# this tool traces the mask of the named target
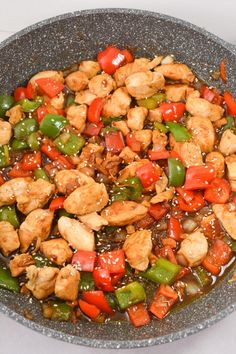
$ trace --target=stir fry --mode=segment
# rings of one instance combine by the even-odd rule
[[[12,95],[0,95],[0,247],[2,263],[0,269],[0,288],[40,299],[44,318],[76,322],[80,317],[100,323],[128,319],[136,327],[146,325],[153,319],[161,320],[179,304],[185,304],[209,291],[235,260],[236,244],[236,99],[228,92],[221,92],[200,82],[188,66],[175,60],[173,56],[135,59],[130,51],[110,46],[98,54],[96,61],[85,60],[63,71],[42,71],[33,76],[24,87],[16,87]],[[227,81],[225,63],[221,62],[222,80]]]

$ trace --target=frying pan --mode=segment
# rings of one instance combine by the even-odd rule
[[[157,54],[174,54],[177,60],[190,66],[199,77],[210,85],[212,84],[221,89],[227,89],[236,95],[236,48],[213,35],[189,23],[167,16],[156,13],[137,10],[117,9],[99,9],[72,13],[49,19],[27,28],[4,41],[0,46],[0,82],[1,92],[11,92],[14,87],[23,85],[33,74],[39,71],[53,68],[57,69],[64,68],[83,59],[95,57],[97,52],[110,44],[114,44],[120,47],[128,47],[134,50],[135,55],[151,57]],[[211,325],[233,311],[236,306],[236,283],[228,283],[228,279],[233,274],[229,273],[215,288],[206,295],[195,301],[188,306],[178,309],[162,321],[155,320],[147,326],[138,329],[133,327],[128,323],[112,323],[101,325],[81,320],[76,324],[55,322],[47,320],[42,317],[40,304],[36,301],[22,295],[0,290],[0,310],[12,318],[30,328],[49,336],[72,343],[94,347],[109,348],[127,348],[142,347],[170,342],[194,333]],[[227,61],[228,85],[212,81],[211,72],[219,69],[219,63],[224,57]],[[29,321],[23,315],[26,309],[32,313],[33,320]]]

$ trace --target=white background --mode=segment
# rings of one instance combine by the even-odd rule
[[[86,0],[82,2],[78,0],[41,0],[37,1],[29,0],[1,0],[0,13],[0,41],[6,38],[13,33],[27,26],[46,18],[67,12],[84,9],[107,7],[116,7],[137,8],[155,11],[167,14],[184,19],[208,30],[230,42],[236,44],[236,29],[235,24],[236,4],[236,0],[226,0],[222,1],[214,0],[181,0],[177,1],[173,0],[142,0],[144,1],[136,0]],[[152,354],[156,353],[169,354],[221,354],[223,353],[232,354],[236,352],[235,330],[236,328],[236,312],[212,327],[192,336],[174,343],[167,344],[157,347],[130,350],[123,350],[122,353],[128,354],[144,354],[148,353]],[[58,354],[62,353],[71,354],[79,353],[84,354],[103,354],[104,350],[94,349],[76,346],[45,337],[22,326],[0,314],[0,354]],[[110,350],[106,352],[113,353],[117,350]]]

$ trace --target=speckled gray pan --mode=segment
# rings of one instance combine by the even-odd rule
[[[11,92],[13,88],[24,83],[30,76],[39,71],[51,68],[62,68],[86,58],[94,58],[97,52],[109,44],[132,48],[137,56],[143,55],[150,57],[160,53],[164,54],[173,53],[179,61],[187,62],[200,78],[211,84],[210,72],[219,68],[219,63],[222,58],[227,59],[228,82],[226,87],[236,95],[236,51],[233,47],[216,37],[188,23],[160,14],[135,10],[115,9],[103,9],[71,13],[47,20],[26,29],[13,36],[0,45],[0,92]],[[32,299],[0,290],[0,309],[6,314],[17,321],[43,334],[72,343],[89,346],[108,348],[129,348],[149,346],[173,341],[194,333],[209,326],[222,318],[234,310],[236,306],[236,285],[228,282],[229,275],[208,294],[186,307],[176,311],[161,322],[156,320],[144,328],[136,329],[128,323],[113,323],[102,325],[79,321],[77,325],[49,321],[42,317],[39,304]],[[22,314],[26,308],[33,314],[33,321],[26,320]]]

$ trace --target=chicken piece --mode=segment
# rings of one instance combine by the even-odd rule
[[[148,116],[148,120],[152,122],[162,122],[162,114],[160,108],[155,108],[157,109],[149,110]]]
[[[79,215],[85,215],[93,212],[97,212],[101,210],[105,207],[108,202],[109,198],[105,185],[102,183],[93,183],[92,185],[90,184],[84,185],[75,189],[66,199],[64,202],[64,209],[69,213]]]
[[[27,250],[32,243],[39,240],[43,241],[49,236],[54,215],[53,212],[48,209],[37,209],[28,214],[27,216],[22,224],[21,224],[19,229],[20,249],[22,253],[27,251]]]
[[[199,145],[202,152],[206,152],[206,153],[210,152],[214,149],[215,139],[215,130],[210,120],[207,118],[199,116],[192,116],[187,119],[187,128],[190,132],[192,136],[194,142]]]
[[[147,159],[141,159],[141,160],[130,163],[129,165],[124,168],[125,169],[120,170],[119,175],[118,182],[121,182],[125,180],[130,177],[134,177],[136,175],[136,171],[139,167],[143,166],[148,163],[151,162]]]
[[[163,191],[154,196],[150,201],[153,204],[162,203],[160,202],[168,201],[172,199],[173,199],[175,193],[175,189],[174,187],[170,187],[165,191]]]
[[[164,172],[163,170],[161,173],[160,179],[155,183],[155,186],[156,194],[158,194],[162,192],[167,188],[168,184],[168,179],[165,173]]]
[[[142,130],[144,126],[144,122],[146,117],[147,117],[148,111],[145,107],[133,107],[135,108],[131,108],[128,112],[127,118],[128,118],[127,122],[127,126],[132,130]]]
[[[39,72],[33,76],[30,80],[30,82],[33,86],[34,88],[38,85],[35,82],[36,80],[44,78],[50,78],[61,82],[64,83],[63,73],[60,71],[50,70],[46,70],[48,71],[43,71]]]
[[[185,167],[202,165],[203,163],[201,151],[200,146],[192,142],[176,142],[172,135],[173,134],[170,134],[169,139],[171,148],[178,153],[181,157],[183,161],[183,163]]]
[[[125,87],[121,87],[121,88],[116,89],[109,99],[105,102],[103,109],[103,115],[106,117],[117,117],[122,116],[127,114],[130,107],[131,102],[131,98],[128,93],[127,89]]]
[[[106,176],[114,177],[118,174],[119,170],[119,166],[121,162],[121,158],[120,157],[109,152],[108,152],[104,158],[97,157],[96,160],[95,168],[99,171]]]
[[[163,88],[165,83],[165,80],[163,75],[159,73],[148,71],[146,72],[138,72],[131,75],[126,78],[125,83],[127,89],[129,94],[137,99],[141,99],[149,97],[153,95],[159,90]]]
[[[194,90],[186,93],[186,98],[191,98],[189,97],[194,98],[200,98],[200,92],[198,90]]]
[[[27,190],[29,183],[33,181],[32,179],[27,177],[28,178],[15,178],[11,180],[7,181],[1,186],[0,187],[0,206],[7,205],[11,205],[15,203],[18,196],[27,192]]]
[[[68,195],[69,194],[77,188],[77,187],[89,184],[95,183],[94,179],[84,174],[77,170],[62,170],[56,173],[54,181],[58,190],[60,193]]]
[[[185,101],[188,94],[193,92],[194,90],[193,88],[188,86],[189,85],[176,84],[172,84],[174,85],[166,85],[164,88],[166,95],[166,99],[172,102],[174,102]]]
[[[97,231],[101,230],[102,227],[109,224],[108,223],[107,220],[100,215],[95,212],[85,215],[79,217],[79,220],[85,225],[89,228],[93,230]]]
[[[153,146],[153,150],[157,151],[161,151],[166,149],[165,148],[168,143],[168,138],[166,134],[161,132],[158,130],[153,130],[152,137]]]
[[[68,75],[65,79],[66,84],[70,90],[75,91],[80,91],[86,89],[88,85],[89,81],[87,75],[83,72],[79,71],[75,71]]]
[[[6,144],[10,141],[12,134],[12,128],[10,123],[2,120],[0,118],[0,146],[2,146]]]
[[[149,262],[149,257],[151,253],[152,248],[151,231],[147,230],[140,230],[128,236],[124,243],[123,248],[124,251],[127,258],[127,260],[131,267],[139,271],[144,271],[147,269]]]
[[[139,156],[132,150],[127,146],[124,148],[123,149],[119,155],[119,157],[123,160],[121,161],[127,164],[131,164],[130,163],[134,162],[134,160],[138,160],[139,158]]]
[[[105,73],[103,74],[101,74],[94,77],[89,81],[89,85],[88,85],[90,92],[98,97],[104,98],[110,94],[110,92],[116,89],[116,83],[114,79],[109,75]]]
[[[128,129],[127,121],[123,120],[119,120],[121,121],[116,121],[112,122],[112,126],[117,128],[121,131],[124,136],[126,136],[130,131],[129,127]]]
[[[58,275],[59,271],[60,270],[55,267],[48,267],[46,266],[42,268],[38,268],[34,265],[30,265],[30,266],[26,268],[28,282],[25,284],[28,289],[32,292],[33,296],[39,300],[47,298],[50,295],[54,292],[57,275]]]
[[[225,162],[227,166],[228,176],[229,181],[231,186],[232,191],[235,192],[236,192],[236,153],[225,158]]]
[[[75,250],[94,251],[95,247],[95,240],[93,231],[92,231],[84,225],[77,220],[62,216],[62,217],[59,218],[58,223],[58,228],[61,235]]]
[[[26,268],[34,264],[34,260],[32,256],[28,254],[22,253],[24,254],[21,254],[14,256],[14,258],[10,260],[9,264],[9,268],[13,277],[17,277],[26,271]]]
[[[55,186],[46,180],[40,179],[37,180],[31,183],[29,183],[27,188],[23,193],[18,195],[16,198],[17,203],[17,207],[23,214],[27,214],[34,210],[38,208],[42,208],[48,201],[54,192],[55,190]]]
[[[20,244],[17,232],[12,225],[12,224],[7,221],[0,221],[0,249],[3,255],[7,257],[11,253],[19,248]]]
[[[214,128],[219,128],[219,129],[223,126],[227,124],[227,119],[226,118],[222,118],[214,122]]]
[[[184,239],[181,243],[180,248],[177,253],[177,257],[180,264],[187,266],[194,267],[200,264],[206,256],[208,251],[208,243],[206,238],[203,233],[199,230],[197,230],[191,234],[187,234],[183,235]]]
[[[75,98],[75,102],[82,105],[83,104],[85,104],[89,106],[96,97],[96,95],[92,94],[89,90],[85,90],[83,91],[77,92]]]
[[[66,265],[68,266],[61,268],[56,279],[55,288],[55,296],[59,298],[66,301],[74,301],[77,299],[78,295],[80,276],[80,275],[79,271],[75,269],[72,265]]]
[[[81,171],[81,172],[86,170],[86,174],[88,169],[89,170],[91,171],[91,174],[88,175],[93,175],[97,157],[101,157],[104,149],[105,148],[96,144],[88,143],[82,150],[81,154],[80,154],[78,163],[77,165],[77,169]]]
[[[60,92],[59,94],[54,97],[49,101],[51,106],[53,107],[57,110],[63,109],[64,108],[65,98],[63,92]]]
[[[15,125],[25,117],[25,115],[23,111],[22,112],[22,107],[19,105],[15,105],[6,112],[6,116],[10,118],[8,120],[10,124]]]
[[[224,109],[220,106],[215,104],[213,104],[206,100],[202,98],[197,98],[189,96],[187,99],[186,104],[186,110],[193,116],[199,116],[210,119],[212,122],[216,121],[222,117],[224,113]]]
[[[135,137],[137,141],[139,141],[141,144],[141,148],[142,150],[146,150],[151,143],[152,139],[152,134],[153,134],[152,130],[146,129],[142,129],[144,130],[139,130],[134,132]]]
[[[221,139],[219,145],[219,149],[222,154],[227,156],[232,154],[236,153],[236,136],[230,129],[226,129],[228,130],[225,130],[221,137]]]
[[[147,215],[148,209],[144,206],[135,202],[131,201],[117,201],[112,203],[112,204],[102,211],[101,216],[105,218],[108,222],[109,225],[114,226],[120,226],[129,225],[144,218]]]
[[[156,68],[155,69],[156,72],[160,73],[166,78],[173,80],[180,81],[184,83],[191,83],[194,81],[195,77],[194,75],[188,66],[184,64],[179,63],[176,63],[172,64],[165,64],[161,65]]]
[[[208,239],[213,240],[216,238],[220,238],[221,236],[222,230],[219,221],[216,217],[214,213],[211,214],[203,217],[201,221],[200,226],[201,227],[204,234]]]
[[[42,253],[50,260],[54,263],[58,265],[63,265],[67,262],[68,263],[70,262],[73,254],[67,242],[63,239],[59,238],[60,239],[53,239],[46,241],[42,242],[40,245],[40,252]]]
[[[225,170],[225,163],[223,155],[220,152],[216,151],[212,151],[206,155],[206,161],[205,159],[206,164],[212,164],[216,171],[216,177],[221,178],[224,176]]]
[[[68,109],[67,110],[67,114],[66,116],[70,124],[71,125],[77,129],[80,134],[83,130],[84,130],[87,116],[87,106],[84,104],[80,105],[70,105]]]
[[[98,74],[98,73],[101,69],[99,64],[98,63],[98,62],[87,60],[89,61],[82,61],[79,66],[79,71],[80,71],[86,74],[89,80],[90,79],[94,77],[94,76]]]
[[[227,204],[214,204],[212,207],[213,211],[227,233],[235,240],[236,240],[236,211],[235,206],[233,206],[229,203]]]
[[[146,58],[138,58],[140,59],[135,59],[134,62],[130,63],[127,64],[117,69],[114,75],[115,81],[116,79],[117,87],[119,87],[124,86],[126,78],[132,74],[135,73],[139,72],[143,72],[147,71],[152,68],[150,67],[149,69],[150,61],[150,60]]]

